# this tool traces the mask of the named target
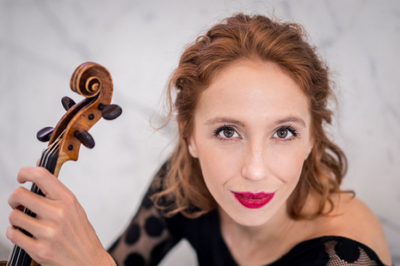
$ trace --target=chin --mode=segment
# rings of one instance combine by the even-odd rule
[[[236,223],[237,223],[243,226],[250,227],[256,227],[261,226],[267,223],[270,219],[251,219],[250,218],[248,219],[241,217],[238,219],[234,219]]]
[[[263,225],[267,223],[275,213],[271,213],[271,211],[268,212],[260,210],[244,209],[246,210],[239,210],[241,211],[236,210],[228,211],[228,213],[225,209],[226,214],[235,222],[243,226],[251,227],[255,227]]]

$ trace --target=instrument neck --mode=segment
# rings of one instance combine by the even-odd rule
[[[25,251],[20,247],[15,245],[11,254],[10,253],[10,258],[6,266],[30,266],[35,263]],[[40,161],[38,166],[46,168],[50,173],[54,174],[55,169],[57,165],[58,153],[58,149],[46,149],[42,154]],[[33,183],[31,189],[32,192],[41,196],[45,196],[44,194],[37,185]],[[36,217],[36,214],[27,208],[25,208],[24,213],[32,217]],[[25,234],[31,237],[33,236],[30,233],[21,228],[19,230]]]

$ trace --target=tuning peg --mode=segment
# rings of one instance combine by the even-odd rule
[[[98,109],[102,111],[102,117],[107,120],[111,120],[115,119],[121,115],[122,111],[121,107],[120,107],[117,105],[113,104],[109,105],[105,105],[101,103],[98,105]]]
[[[54,130],[54,128],[52,127],[45,127],[38,131],[36,136],[38,140],[42,142],[45,142],[49,141],[52,134]]]
[[[91,149],[92,148],[96,145],[95,144],[93,137],[85,130],[80,130],[82,131],[76,131],[74,132],[74,136],[79,140],[80,140],[82,144],[86,147]]]
[[[73,106],[76,104],[74,100],[73,100],[67,96],[66,96],[64,97],[63,97],[61,101],[63,106],[66,111],[67,111]]]

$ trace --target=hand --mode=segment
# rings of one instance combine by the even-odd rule
[[[47,197],[43,197],[33,193],[23,187],[17,187],[10,197],[8,202],[12,209],[9,219],[11,226],[7,230],[7,237],[12,242],[26,251],[31,257],[35,261],[44,266],[49,265],[115,265],[115,263],[109,254],[105,251],[92,226],[88,220],[85,212],[73,193],[67,188],[53,175],[44,168],[40,167],[24,167],[19,171],[17,179],[19,183],[24,183],[28,181],[36,184]],[[33,218],[25,214],[21,210],[21,205],[36,213],[37,217]],[[33,238],[26,236],[16,227],[24,229],[33,235]]]

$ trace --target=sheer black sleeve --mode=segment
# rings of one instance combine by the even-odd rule
[[[164,217],[160,210],[156,208],[149,197],[161,189],[164,175],[167,170],[167,164],[164,164],[154,179],[150,188],[144,197],[138,211],[125,231],[110,248],[109,252],[119,266],[130,266],[157,265],[168,251],[183,238],[187,239],[197,254],[198,263],[202,266],[221,265],[233,266],[237,265],[232,256],[221,235],[218,211],[214,210],[195,219],[189,219],[179,213],[170,218]],[[301,242],[294,247],[279,259],[267,266],[345,266],[350,265],[375,266],[384,266],[375,252],[367,246],[349,238],[338,236],[324,236]],[[165,200],[161,205],[170,206],[169,201]]]
[[[161,188],[162,180],[166,170],[166,165],[165,163],[155,177],[149,189],[143,199],[139,209],[124,232],[109,249],[108,251],[114,259],[118,266],[126,266],[157,265],[165,255],[181,238],[177,233],[170,230],[167,222],[167,218],[163,217],[160,210],[155,207],[150,197],[153,193]]]
[[[313,239],[304,241],[295,246],[292,250],[270,266],[276,266],[285,265],[290,266],[294,265],[299,266],[304,266],[308,265],[319,266],[385,266],[374,251],[364,244],[348,238],[339,236],[324,236]]]
[[[343,266],[353,265],[372,266],[385,266],[381,261],[377,255],[372,249],[365,245],[361,243],[351,239],[343,237],[333,237],[325,237],[324,242],[324,255],[320,256],[321,261],[320,265]]]

